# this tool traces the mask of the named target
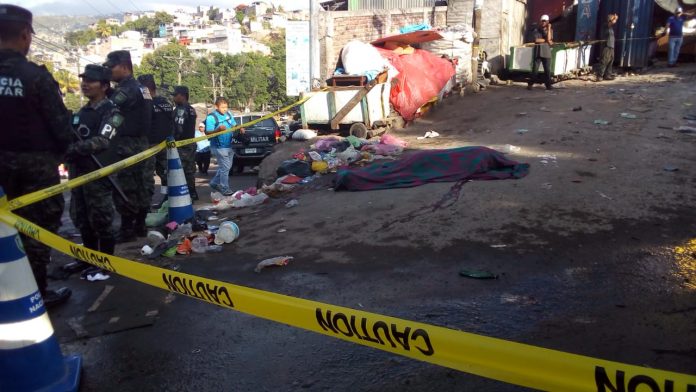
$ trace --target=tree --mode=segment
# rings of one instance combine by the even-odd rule
[[[80,30],[66,33],[64,37],[66,41],[71,45],[76,46],[85,46],[97,38],[97,34],[95,30],[89,29],[84,30]]]
[[[157,49],[153,53],[145,55],[142,60],[141,64],[136,71],[136,75],[148,74],[152,74],[160,84],[173,85],[177,84],[179,68],[177,62],[172,60],[171,57],[179,57],[180,53],[182,58],[191,60],[183,63],[181,71],[183,76],[195,70],[195,63],[192,56],[186,47],[177,43],[171,43]],[[182,77],[182,84],[184,79]]]
[[[101,38],[106,38],[112,35],[112,28],[104,19],[100,19],[97,23],[95,29],[96,34]]]
[[[80,87],[80,83],[79,79],[68,71],[64,69],[59,70],[54,72],[53,76],[59,84],[61,91],[65,94],[70,93],[74,93],[78,91]]]
[[[245,15],[243,11],[236,11],[235,17],[239,24],[242,25],[245,17]]]
[[[219,19],[221,15],[219,9],[220,8],[211,8],[207,13],[208,19],[211,21],[215,21]]]

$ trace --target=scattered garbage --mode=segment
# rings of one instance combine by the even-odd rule
[[[497,279],[498,275],[494,274],[491,272],[483,270],[462,270],[458,272],[460,276],[476,279]]]
[[[309,140],[317,137],[317,132],[313,130],[309,129],[300,129],[295,131],[292,135],[292,139],[295,140]]]
[[[525,112],[519,112],[518,111],[517,116],[523,117],[521,116],[525,116],[529,113]]]
[[[638,117],[634,114],[628,113],[626,112],[624,112],[619,115],[623,118],[630,119],[635,119]]]
[[[417,137],[418,140],[422,140],[428,138],[435,138],[440,136],[438,132],[434,131],[427,131],[424,135],[424,136]]]
[[[145,221],[146,227],[156,227],[165,224],[168,219],[169,200],[165,200],[160,207],[157,212],[152,213],[148,213]]]
[[[582,106],[578,106],[576,107],[575,107],[571,110],[575,111],[573,112],[582,111]]]
[[[80,279],[87,280],[90,282],[109,280],[110,276],[106,271],[101,269],[97,267],[91,267],[82,272]]]
[[[508,144],[503,146],[500,149],[500,151],[504,153],[517,153],[521,151],[521,147]]]
[[[158,231],[154,230],[150,230],[147,234],[146,239],[147,239],[147,243],[151,249],[155,248],[166,240],[166,239],[162,233]]]
[[[696,127],[684,126],[680,126],[675,129],[676,130],[681,133],[690,134],[696,134]]]
[[[201,235],[197,235],[191,242],[191,248],[194,253],[205,253],[207,247],[209,243],[209,241],[207,237]]]
[[[287,232],[287,229],[283,228],[281,228],[276,231],[279,233],[283,233]]]
[[[151,255],[153,252],[153,248],[148,245],[144,245],[141,249],[141,254],[145,256],[147,255]]]
[[[692,121],[696,121],[696,115],[692,114],[688,114],[683,117],[684,119]]]
[[[495,245],[490,245],[491,248],[504,248],[508,246],[505,244],[493,244]]]
[[[293,200],[288,201],[285,206],[287,208],[291,208],[297,206],[299,204],[298,200],[294,199],[291,199]]]
[[[540,163],[544,164],[548,164],[550,162],[557,163],[557,156],[553,154],[540,154],[542,155],[537,155],[538,158],[541,158]]]
[[[667,165],[663,167],[663,170],[669,172],[675,172],[679,170],[679,168],[675,166],[671,165]]]
[[[540,186],[543,188],[547,190],[548,190],[552,189],[552,184],[550,183],[544,183]]]
[[[258,263],[254,270],[256,273],[260,273],[262,269],[271,266],[284,266],[288,264],[293,258],[292,256],[278,256],[280,257],[275,257],[264,260]]]
[[[610,197],[603,193],[599,191],[596,191],[600,196],[609,200],[613,200],[614,199]]]
[[[610,123],[609,121],[600,119],[596,119],[595,121],[594,119],[594,124],[597,125],[609,125]]]
[[[217,232],[215,235],[214,242],[216,245],[220,245],[232,242],[239,237],[240,233],[239,227],[235,223],[231,221],[225,221],[221,223]]]
[[[518,134],[524,134],[529,132],[529,130],[527,129],[517,129],[514,131]]]
[[[295,159],[291,159],[285,161],[281,163],[276,172],[279,177],[288,174],[293,174],[297,176],[302,178],[307,177],[312,175],[311,166],[308,162]]]
[[[394,136],[389,134],[384,134],[380,139],[380,143],[382,144],[398,146],[402,148],[404,148],[407,146],[407,142]],[[436,137],[440,135],[438,133],[434,131],[430,131],[430,137]]]

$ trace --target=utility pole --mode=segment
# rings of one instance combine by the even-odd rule
[[[176,62],[178,66],[177,73],[177,84],[181,86],[182,75],[182,71],[183,65],[187,62],[193,60],[189,58],[184,58],[183,55],[182,51],[179,51],[179,55],[178,57],[174,56],[162,56],[163,59],[172,60]]]
[[[483,6],[484,0],[475,0],[474,5],[474,39],[472,47],[472,83],[473,91],[479,91],[478,76],[479,47],[480,43],[481,21],[481,14]]]

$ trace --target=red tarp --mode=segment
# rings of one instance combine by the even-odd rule
[[[413,120],[418,109],[439,93],[455,73],[454,65],[449,61],[424,50],[416,49],[413,54],[405,55],[399,55],[390,50],[377,47],[380,54],[390,62],[399,72],[391,89],[390,102],[398,113],[407,121]]]

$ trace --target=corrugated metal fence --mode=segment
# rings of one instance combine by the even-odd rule
[[[434,7],[437,0],[349,0],[348,5],[348,11],[379,9],[402,9],[411,8]]]

